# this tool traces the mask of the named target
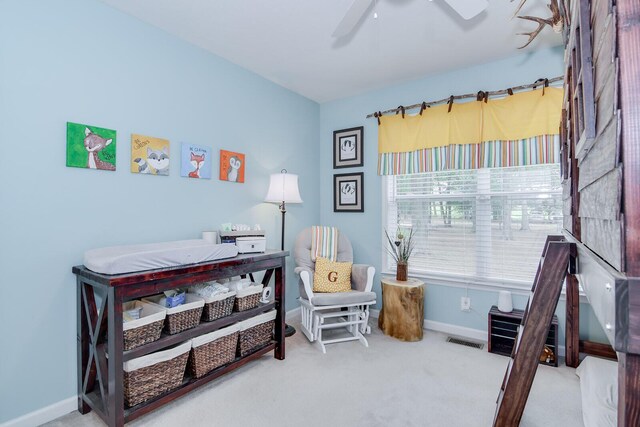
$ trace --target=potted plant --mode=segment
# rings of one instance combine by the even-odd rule
[[[395,260],[397,265],[396,276],[396,280],[401,281],[406,281],[408,273],[408,262],[415,245],[413,241],[413,228],[410,229],[408,237],[398,228],[395,238],[393,241],[385,229],[385,234],[389,244],[387,250]]]

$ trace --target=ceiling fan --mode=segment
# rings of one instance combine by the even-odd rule
[[[348,35],[352,31],[368,9],[375,0],[354,0],[351,6],[336,28],[332,35],[333,37],[338,38]],[[488,5],[487,0],[444,0],[447,4],[459,14],[463,19],[468,20],[476,16],[486,9]]]

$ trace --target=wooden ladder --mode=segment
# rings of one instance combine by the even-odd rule
[[[533,284],[530,295],[516,339],[510,359],[497,400],[497,406],[493,427],[510,427],[519,425],[538,365],[539,357],[542,352],[562,288],[563,282],[569,270],[573,270],[575,265],[576,248],[575,244],[568,242],[561,236],[548,236]]]

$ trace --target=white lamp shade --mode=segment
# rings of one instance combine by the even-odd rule
[[[276,174],[271,174],[269,188],[264,202],[279,203],[301,203],[303,202],[300,196],[298,185],[298,175],[286,173],[280,173]]]

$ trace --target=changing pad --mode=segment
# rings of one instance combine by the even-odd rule
[[[204,262],[233,257],[238,255],[238,248],[233,244],[226,243],[220,244],[214,244],[201,239],[187,240],[136,245],[118,246],[94,249],[86,251],[84,255],[84,265],[89,269],[95,272],[105,274],[118,274]]]

